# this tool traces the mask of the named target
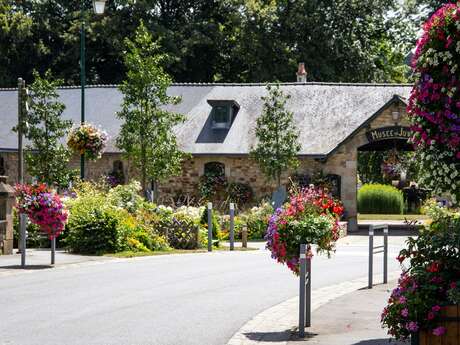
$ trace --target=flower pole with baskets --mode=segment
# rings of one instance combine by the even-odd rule
[[[413,141],[418,151],[422,168],[425,174],[424,181],[435,193],[448,193],[455,205],[460,199],[460,80],[458,76],[458,62],[460,58],[460,2],[446,4],[436,11],[424,25],[424,32],[417,44],[416,52],[412,63],[416,80],[409,100],[408,111],[412,121],[414,134]],[[398,339],[404,339],[410,336],[413,344],[447,344],[460,345],[460,337],[458,331],[460,327],[460,212],[445,209],[433,204],[428,209],[432,222],[423,230],[417,238],[410,238],[407,243],[407,248],[402,251],[397,259],[402,263],[409,262],[408,268],[403,267],[403,273],[382,314],[382,324],[388,328],[388,333]]]
[[[29,218],[31,222],[39,226],[42,231],[47,234],[52,243],[51,264],[55,264],[55,249],[56,239],[64,229],[68,217],[68,213],[63,204],[58,194],[51,190],[44,184],[35,184],[31,185],[23,184],[18,184],[15,189],[16,203],[15,207],[17,208],[19,214],[26,214]]]
[[[67,144],[70,149],[75,153],[80,155],[90,160],[96,160],[101,158],[103,152],[106,146],[107,140],[107,133],[99,129],[91,124],[88,123],[84,123],[79,126],[73,128],[69,135]]]

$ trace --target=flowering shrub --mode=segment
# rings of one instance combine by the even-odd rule
[[[339,238],[341,229],[339,223],[339,219],[343,213],[344,209],[340,202],[335,200],[321,189],[310,187],[299,192],[291,196],[290,201],[281,208],[277,209],[270,219],[266,235],[267,247],[272,252],[272,257],[281,263],[286,264],[297,275],[299,271],[299,248],[300,244],[304,243],[309,245],[316,244],[318,252],[325,251],[329,254],[334,248],[334,244]]]
[[[424,182],[436,192],[450,192],[455,202],[460,196],[460,180],[458,176],[460,168],[460,80],[458,76],[458,62],[460,58],[460,5],[451,3],[443,6],[423,25],[424,32],[422,38],[418,41],[415,55],[412,62],[416,80],[409,102],[408,111],[413,123],[412,129],[415,133],[413,139],[414,144],[421,150],[420,154],[422,169],[426,171]]]
[[[460,300],[460,231],[460,213],[450,212],[444,209],[431,212],[434,217],[430,226],[423,230],[418,238],[410,238],[407,243],[407,248],[402,250],[397,259],[402,263],[409,260],[409,268],[405,268],[397,286],[393,291],[387,305],[382,314],[382,324],[388,328],[388,333],[399,339],[405,339],[413,332],[420,330],[427,330],[437,336],[443,335],[447,330],[439,324],[439,319],[444,307],[453,304],[458,304]]]
[[[95,160],[101,157],[107,141],[107,134],[94,126],[88,123],[84,123],[77,127],[72,130],[69,135],[67,144],[75,153],[80,154],[84,154],[86,158],[91,160]]]
[[[32,223],[38,225],[43,232],[47,233],[50,239],[56,238],[63,231],[68,218],[68,214],[63,205],[59,196],[47,188],[46,184],[36,184],[30,185],[25,184],[16,186],[16,196],[17,202],[16,207],[20,213],[23,213],[27,214]]]

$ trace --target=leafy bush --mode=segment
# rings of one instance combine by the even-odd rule
[[[268,202],[264,202],[259,206],[251,208],[248,212],[244,213],[241,217],[243,222],[247,225],[248,239],[263,239],[266,233],[270,216],[272,215],[274,211],[272,206]]]
[[[128,212],[133,213],[142,206],[144,202],[142,197],[139,194],[141,187],[139,182],[134,181],[129,184],[125,185],[119,185],[109,190],[108,199],[113,206],[119,207],[127,210]]]
[[[221,229],[217,213],[214,209],[212,215],[212,231],[213,239],[221,239]],[[205,228],[208,229],[208,212],[207,208],[204,208],[201,215],[200,221],[200,225]]]
[[[147,251],[168,249],[167,240],[157,231],[157,225],[162,218],[154,213],[150,206],[139,201],[135,192],[137,188],[135,184],[116,187],[114,191],[110,191],[108,198],[105,191],[100,189],[96,184],[84,183],[79,186],[76,192],[76,198],[66,200],[70,211],[69,221],[67,225],[67,235],[65,243],[71,251],[88,254],[99,254],[129,250],[134,251]]]
[[[403,193],[394,187],[389,185],[375,184],[365,184],[358,192],[358,210],[360,213],[377,214],[402,214],[404,209],[404,202]]]

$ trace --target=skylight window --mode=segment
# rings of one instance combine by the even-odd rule
[[[208,100],[208,103],[212,106],[211,117],[211,128],[214,130],[225,129],[229,129],[239,109],[239,105],[235,101],[227,100],[220,100],[216,101],[212,100]]]

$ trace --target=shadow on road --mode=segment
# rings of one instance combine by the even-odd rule
[[[253,341],[272,342],[274,343],[279,342],[306,340],[314,338],[318,334],[306,332],[305,338],[299,338],[297,332],[293,332],[290,330],[285,331],[277,332],[249,332],[244,334],[248,339]]]
[[[54,267],[50,265],[26,265],[24,268],[20,265],[11,265],[9,266],[0,266],[0,269],[22,269],[33,270],[37,270],[50,269]]]
[[[390,340],[387,338],[385,339],[373,339],[361,341],[357,343],[352,344],[355,345],[408,345],[411,343],[407,342],[403,342],[394,340]]]

